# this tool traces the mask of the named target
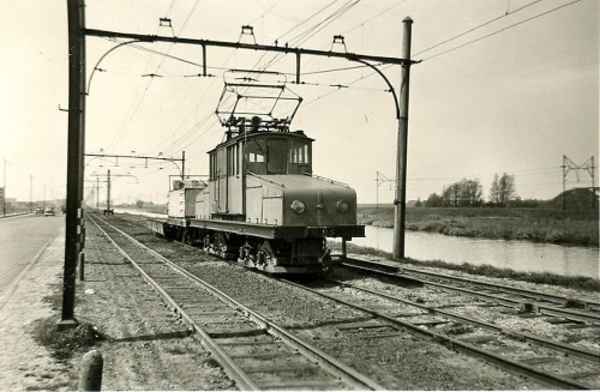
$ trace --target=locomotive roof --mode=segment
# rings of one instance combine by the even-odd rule
[[[232,145],[237,143],[241,140],[245,140],[253,138],[259,138],[276,136],[277,137],[292,139],[300,139],[312,141],[316,140],[305,135],[304,131],[300,130],[290,132],[268,131],[252,131],[243,133],[229,139],[219,144],[214,148],[208,152],[209,154],[218,149],[222,147]]]

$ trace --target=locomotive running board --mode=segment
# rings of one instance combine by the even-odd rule
[[[246,223],[244,222],[190,219],[189,223],[189,227],[226,232],[268,239],[291,238],[324,237],[340,237],[345,238],[364,237],[365,225],[331,226],[307,227],[306,226],[296,227]]]

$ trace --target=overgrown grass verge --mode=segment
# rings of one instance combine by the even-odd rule
[[[548,273],[526,272],[519,272],[506,268],[499,268],[488,265],[456,264],[449,263],[439,260],[426,260],[424,261],[407,258],[398,263],[438,268],[459,271],[475,275],[479,275],[496,278],[507,278],[532,283],[554,285],[574,289],[596,292],[600,291],[600,281],[592,278],[576,276],[564,276]],[[363,247],[348,243],[347,250],[350,253],[372,255],[390,260],[393,260],[393,254],[373,248],[367,247]],[[327,244],[333,251],[341,251],[341,243],[335,242]]]
[[[501,223],[495,222],[486,223],[451,219],[453,220],[435,220],[407,223],[405,228],[410,231],[420,231],[441,234],[451,236],[494,239],[517,240],[569,245],[590,246],[598,246],[598,231],[590,228],[582,227],[566,227],[561,225],[553,227],[542,227],[520,222]],[[393,221],[373,221],[372,226],[387,228],[393,228]]]
[[[76,327],[68,329],[60,330],[58,326],[62,304],[62,285],[58,283],[51,285],[53,293],[41,299],[46,303],[50,304],[53,314],[46,318],[36,320],[32,324],[32,336],[37,343],[47,348],[53,358],[59,361],[66,362],[76,353],[87,349],[95,345],[96,342],[103,339],[102,335],[89,323],[81,322]],[[78,294],[75,299],[75,306],[83,301]]]
[[[35,341],[49,350],[51,356],[60,361],[66,361],[70,359],[74,353],[85,350],[95,345],[98,340],[102,339],[91,324],[81,323],[74,328],[59,330],[57,323],[58,319],[55,314],[47,318],[36,320],[33,324],[33,329],[32,333]]]

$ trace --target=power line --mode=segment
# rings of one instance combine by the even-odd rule
[[[582,0],[576,0],[571,2],[554,8],[548,11],[539,14],[508,26],[506,27],[491,33],[453,48],[447,50],[426,58],[422,59],[422,61],[430,60],[431,59],[451,52],[464,47],[483,40],[484,39],[494,36],[500,33],[508,30],[533,20],[549,14],[556,11],[574,4],[579,2]]]
[[[151,77],[143,90],[142,94],[130,115],[127,118],[122,127],[121,131],[117,133],[109,145],[110,149],[114,144],[127,130],[133,119],[137,113],[155,77]],[[163,55],[162,59],[159,63],[154,72],[148,74],[151,75],[157,75],[174,45],[172,44],[169,48],[166,54]],[[182,31],[185,27],[194,11],[199,3],[199,0],[197,0],[194,6],[188,15],[178,34]],[[161,24],[160,22],[157,28],[157,34],[159,28],[163,26],[162,21],[164,20],[168,21],[168,27],[170,27],[173,35],[175,35],[170,18],[161,18]],[[167,13],[171,13],[176,0],[173,0]],[[139,88],[136,95],[139,93]]]
[[[251,25],[258,20],[262,18],[267,14],[276,6],[282,1],[280,0],[278,0],[274,2],[273,3],[264,13],[247,24],[247,25]]]
[[[357,25],[349,29],[342,32],[342,34],[344,34],[354,30],[359,27],[360,27],[374,19],[375,19],[394,8],[398,6],[407,1],[408,0],[401,0],[392,6],[387,8],[373,16],[369,18]]]
[[[309,40],[324,28],[340,17],[352,8],[358,4],[362,0],[348,0],[347,2],[333,12],[320,22],[301,33],[293,37],[289,41],[289,43],[295,46],[301,45]],[[261,68],[266,69],[276,63],[283,58],[283,54],[277,54]]]
[[[320,13],[334,4],[340,0],[333,0],[325,6],[321,8],[317,11],[304,20],[277,37],[276,39],[278,40],[282,38],[289,33],[294,30],[306,23]]]
[[[302,33],[291,39],[294,39],[300,37],[304,34],[309,33],[320,26],[322,26],[321,29],[338,18],[361,1],[362,0],[350,0],[331,14],[318,24],[312,27],[303,33]],[[339,0],[334,0],[301,23],[297,25],[280,36],[279,38],[284,36],[309,20],[338,1]],[[171,145],[167,150],[168,151],[174,146],[180,145],[191,137],[193,133],[193,129],[181,136],[180,140]],[[214,123],[210,125],[208,129],[203,132],[189,143],[185,146],[188,146],[192,144],[211,129],[215,125]],[[265,67],[265,68],[277,61],[274,57]],[[316,34],[314,32],[312,35],[304,39],[302,42],[304,42]],[[275,2],[265,14],[277,4]],[[332,70],[327,72],[333,72]],[[265,56],[263,55],[261,59]]]
[[[317,24],[304,32],[299,34],[291,39],[290,43],[296,46],[298,46],[306,42],[324,28],[340,17],[347,12],[352,8],[358,4],[362,0],[349,0],[348,2],[339,8],[327,17],[322,21]],[[298,41],[294,40],[298,39]]]
[[[275,39],[275,43],[277,44],[279,40],[292,31],[298,28],[320,13],[334,4],[340,0],[333,0],[326,5],[318,10],[307,18],[302,21],[286,31],[280,35]],[[265,57],[268,54],[264,52],[251,69],[257,69],[260,63]],[[274,61],[278,56],[276,53],[270,61]],[[261,68],[265,69],[270,65],[267,65]]]
[[[181,28],[178,32],[177,35],[180,35],[183,30],[189,21],[191,17],[195,11],[199,3],[199,0],[196,0],[196,1],[192,9],[188,14],[188,15],[183,24]]]
[[[582,0],[576,0],[571,2],[557,7],[524,20],[508,26],[504,28],[479,38],[456,47],[437,54],[423,59],[421,61],[429,60],[442,55],[448,53],[484,39],[493,36],[517,26],[546,15],[581,1]],[[306,106],[330,95],[334,94],[340,90],[338,89],[316,98],[303,104]],[[366,75],[347,84],[349,86],[362,80],[377,74],[373,71]],[[380,69],[385,70],[393,65],[388,65]],[[513,13],[523,8],[523,7],[514,11]]]
[[[443,41],[428,48],[414,54],[415,57],[421,54],[429,51],[440,46],[457,39],[463,36],[479,29],[499,20],[513,14],[518,12],[531,6],[542,1],[543,0],[536,0],[532,2],[514,10],[510,12],[506,12],[506,13],[499,17],[494,18],[488,21],[474,27],[462,33],[450,38]]]
[[[374,70],[372,72],[366,75],[360,77],[344,85],[348,88],[354,84],[371,77],[377,74]],[[341,90],[341,88],[338,89],[330,92],[305,103],[302,105],[306,106],[326,97],[331,95]],[[389,68],[392,65],[382,66],[381,69],[382,71]],[[374,66],[378,66],[380,65],[376,65]],[[385,90],[388,91],[389,93],[389,90]]]

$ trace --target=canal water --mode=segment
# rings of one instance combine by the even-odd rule
[[[577,246],[565,246],[524,241],[491,240],[485,239],[447,236],[439,234],[407,231],[405,235],[405,253],[407,257],[419,260],[439,260],[450,263],[457,264],[467,263],[475,265],[489,265],[499,268],[507,268],[522,272],[546,272],[566,276],[581,276],[599,279],[599,249]],[[354,238],[351,243],[361,246],[376,248],[388,252],[393,252],[393,229],[366,226],[366,238]]]
[[[475,265],[489,265],[499,268],[507,268],[521,272],[546,272],[564,276],[581,276],[599,279],[599,249],[577,246],[565,246],[525,241],[518,241],[496,240],[448,236],[432,233],[407,231],[405,235],[405,256],[418,260],[440,260],[448,263],[457,264],[467,263]],[[393,229],[370,226],[365,226],[366,238],[354,238],[351,243],[356,245],[374,248],[393,253]],[[134,209],[115,208],[115,212],[127,213],[165,219],[166,215],[150,213]]]

